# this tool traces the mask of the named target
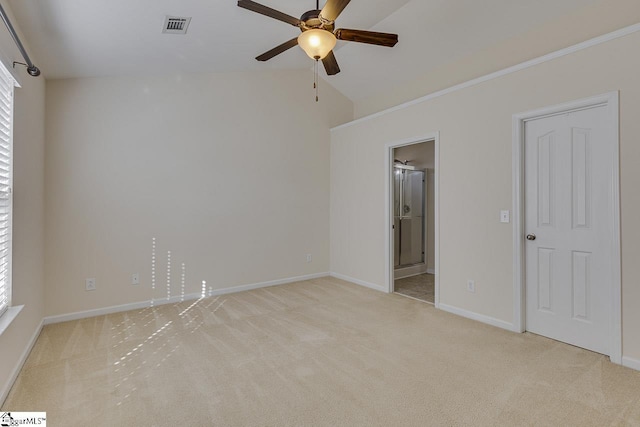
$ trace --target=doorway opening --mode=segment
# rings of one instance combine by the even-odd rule
[[[389,187],[387,194],[390,231],[388,240],[389,258],[389,291],[435,305],[437,301],[437,229],[436,225],[437,211],[437,137],[432,137],[419,140],[387,145]]]

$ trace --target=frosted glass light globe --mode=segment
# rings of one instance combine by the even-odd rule
[[[319,60],[323,59],[332,51],[338,41],[332,32],[321,29],[311,29],[303,32],[298,38],[298,43],[300,46],[307,54],[311,59]]]

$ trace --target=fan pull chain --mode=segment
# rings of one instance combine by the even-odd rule
[[[318,81],[319,83],[318,74],[318,59],[315,60],[314,69],[314,87],[316,94],[315,99],[317,103],[319,99],[318,94]]]

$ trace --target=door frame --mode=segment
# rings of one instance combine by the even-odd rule
[[[393,189],[393,150],[396,148],[433,141],[434,143],[434,205],[434,236],[435,264],[434,268],[435,272],[435,291],[434,304],[437,309],[439,306],[440,295],[439,270],[439,210],[439,132],[433,132],[419,136],[392,142],[385,144],[385,163],[384,167],[385,175],[385,248],[385,257],[386,261],[385,266],[386,288],[388,293],[394,293],[394,262],[393,258],[394,250],[393,207],[393,199],[391,193]]]
[[[619,93],[615,91],[604,94],[513,115],[512,165],[513,175],[513,223],[514,302],[514,331],[522,333],[526,331],[526,297],[524,221],[524,206],[525,192],[524,185],[525,153],[524,149],[525,139],[524,128],[527,121],[596,107],[605,106],[608,112],[607,120],[609,137],[614,141],[614,148],[612,170],[612,193],[608,204],[611,210],[612,223],[608,226],[613,235],[611,252],[613,261],[613,268],[609,293],[610,300],[609,343],[609,356],[612,362],[618,364],[622,364],[621,269],[620,208],[619,147]]]

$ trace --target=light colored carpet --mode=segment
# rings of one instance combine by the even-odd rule
[[[547,425],[568,426],[640,425],[640,373],[610,363],[606,357],[531,334],[516,334],[442,312],[429,305],[395,295],[387,295],[335,279],[326,278],[269,288],[46,326],[2,409],[16,411],[46,411],[51,426],[386,426],[464,425],[485,426]]]
[[[419,299],[433,304],[435,300],[435,275],[429,274],[423,274],[400,279],[394,280],[394,291],[397,293]]]

